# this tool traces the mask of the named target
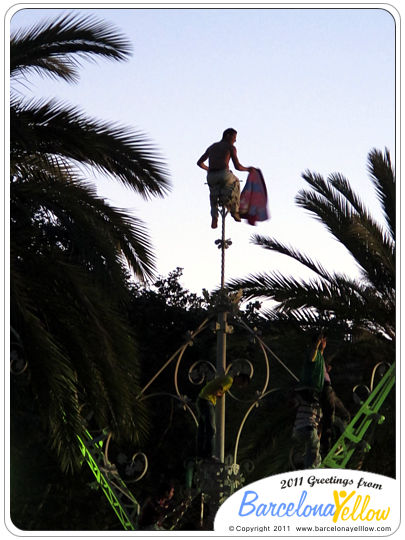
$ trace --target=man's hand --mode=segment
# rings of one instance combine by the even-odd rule
[[[311,361],[312,362],[314,362],[316,358],[318,350],[319,350],[322,354],[326,346],[326,338],[324,337],[320,337],[317,342],[315,348]]]
[[[201,168],[207,171],[209,171],[209,169],[207,165],[201,162],[197,162],[197,165]]]

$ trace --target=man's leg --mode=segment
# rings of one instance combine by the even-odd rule
[[[305,457],[306,445],[306,439],[304,434],[301,429],[293,429],[292,438],[292,443],[293,443],[292,447],[291,462],[294,468],[302,468]]]
[[[208,420],[206,433],[207,437],[206,436],[207,446],[207,453],[209,457],[213,457],[215,449],[216,422],[215,413],[215,409],[214,405],[210,402],[208,402],[208,406],[209,410],[208,415]]]
[[[198,427],[197,431],[196,446],[196,455],[199,457],[205,457],[205,451],[206,429],[206,415],[204,411],[204,400],[198,398],[196,403],[197,409]]]
[[[226,206],[232,216],[236,221],[240,221],[239,211],[240,199],[240,181],[231,171],[227,171],[225,178],[225,184],[222,190],[221,194],[221,198],[226,202]]]
[[[351,415],[350,414],[339,397],[338,397],[334,391],[333,390],[334,395],[335,409],[336,415],[340,417],[343,421],[343,422],[347,424],[349,423],[351,419]]]
[[[213,228],[217,228],[218,222],[218,214],[219,216],[218,208],[218,204],[220,195],[221,179],[221,173],[219,176],[217,172],[212,172],[207,174],[207,182],[209,187],[210,195],[210,201],[211,215],[212,219],[211,226]]]
[[[211,216],[212,220],[211,224],[211,228],[217,228],[218,222],[218,214],[219,216],[218,208],[218,204],[219,190],[217,186],[213,187],[210,186],[210,200]]]
[[[197,399],[197,407],[199,424],[197,434],[197,455],[204,458],[212,457],[214,447],[215,435],[215,409],[212,403],[204,399]]]
[[[334,419],[335,411],[334,395],[333,390],[330,384],[325,383],[323,389],[321,396],[322,420],[322,428],[321,443],[322,451],[324,455],[330,450],[332,442],[332,427]]]
[[[305,468],[309,469],[318,467],[321,461],[320,456],[320,443],[317,431],[315,427],[307,432],[306,445],[306,453],[304,463]]]

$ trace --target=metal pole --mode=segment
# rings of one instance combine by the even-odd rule
[[[218,317],[217,346],[217,376],[225,374],[226,369],[226,336],[227,316],[227,312],[219,312]],[[222,397],[217,399],[216,410],[216,456],[223,464],[224,460],[225,438],[225,394]]]
[[[225,207],[222,207],[221,210],[222,226],[221,249],[221,292],[225,291],[224,290],[225,284],[225,250],[226,246],[225,235],[225,225],[226,211]]]
[[[227,322],[227,312],[222,309],[218,314],[217,347],[217,356],[216,361],[217,377],[226,373],[226,344]],[[217,399],[216,410],[216,447],[215,454],[222,464],[225,456],[225,396]],[[225,224],[226,210],[223,206],[221,209],[222,225],[221,260],[221,293],[224,293],[225,281]]]

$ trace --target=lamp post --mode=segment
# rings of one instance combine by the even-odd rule
[[[227,307],[225,285],[225,251],[232,243],[229,239],[225,240],[225,222],[227,213],[226,209],[223,205],[220,210],[221,215],[222,233],[221,239],[216,240],[216,243],[221,250],[221,278],[220,299],[218,311],[217,327],[217,339],[216,368],[217,376],[224,375],[227,369],[226,356],[226,349],[227,347],[226,340],[229,329],[227,322]],[[223,463],[225,456],[225,406],[226,396],[224,395],[217,400],[216,409],[216,446],[215,453],[220,462]]]
[[[217,334],[217,351],[216,366],[217,376],[225,374],[226,370],[226,344],[227,322],[227,311],[222,311],[218,313]],[[222,464],[224,461],[225,435],[225,403],[226,397],[225,394],[217,400],[216,409],[216,448],[215,450],[216,456]]]

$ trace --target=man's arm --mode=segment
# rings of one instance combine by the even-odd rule
[[[242,165],[240,163],[237,156],[237,152],[235,147],[233,145],[231,148],[231,158],[236,170],[241,171],[252,172],[250,171],[254,168],[252,167],[245,167]]]
[[[197,162],[197,165],[201,168],[207,171],[210,169],[208,167],[204,162],[208,159],[209,155],[208,148],[202,156],[201,156]]]
[[[315,349],[311,358],[311,362],[314,362],[315,360],[316,359],[320,344],[321,344],[321,340],[319,339],[316,345]]]
[[[314,362],[317,356],[318,350],[322,355],[326,346],[326,339],[322,337],[321,336],[317,342],[313,355],[311,359],[311,362]]]

